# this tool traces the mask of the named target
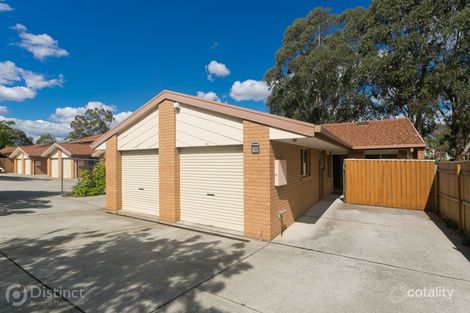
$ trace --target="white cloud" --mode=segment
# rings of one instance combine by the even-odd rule
[[[213,60],[207,65],[206,66],[206,70],[208,73],[208,77],[207,75],[208,80],[213,81],[215,76],[216,77],[225,77],[229,75],[230,73],[229,69],[227,68],[225,64]]]
[[[17,31],[21,40],[18,44],[20,47],[32,53],[34,57],[39,60],[43,60],[48,57],[62,57],[70,55],[65,49],[60,48],[57,41],[47,34],[40,34],[36,35],[28,32],[26,27],[21,24],[17,24],[11,28]]]
[[[215,92],[210,91],[206,93],[201,91],[198,91],[197,93],[197,97],[201,98],[205,100],[220,102],[221,101],[220,99]]]
[[[40,136],[45,133],[49,133],[56,137],[57,139],[62,140],[68,135],[71,130],[69,124],[65,123],[56,123],[48,121],[42,120],[27,120],[0,116],[0,120],[8,120],[16,122],[14,127],[25,132],[28,136],[32,136],[35,140]]]
[[[36,91],[31,88],[26,87],[22,86],[11,87],[3,86],[0,85],[0,101],[15,101],[20,102],[25,100],[28,99],[34,98],[36,95]]]
[[[115,120],[114,121],[111,126],[113,127],[119,124],[135,112],[130,111],[126,111],[114,115]]]
[[[105,104],[99,101],[89,101],[86,105],[78,107],[67,107],[57,108],[54,113],[49,118],[49,120],[28,120],[2,116],[7,113],[7,108],[0,106],[0,120],[10,120],[15,122],[15,127],[24,131],[28,136],[32,136],[35,140],[41,135],[45,133],[50,133],[60,141],[64,139],[71,131],[70,125],[69,125],[76,115],[85,113],[86,109],[91,108],[104,108],[116,112],[116,107]],[[113,127],[121,122],[134,112],[127,111],[114,114],[115,120],[111,126]]]
[[[5,106],[0,106],[0,115],[6,115],[8,112],[8,108]]]
[[[230,96],[234,99],[238,101],[248,100],[261,101],[266,99],[271,93],[269,86],[264,81],[246,80],[242,82],[237,81],[231,86]]]
[[[77,107],[64,107],[56,108],[55,113],[50,116],[51,120],[56,122],[69,123],[73,121],[76,115],[83,115],[88,109],[101,108],[115,112],[115,107],[107,105],[99,101],[89,101],[85,106]]]
[[[0,0],[0,12],[5,12],[14,10],[15,9],[11,7],[11,6],[4,2],[4,0]]]
[[[47,79],[44,75],[32,72],[18,67],[12,61],[0,62],[0,101],[5,100],[16,101],[18,102],[33,98],[36,96],[38,90],[48,87],[61,86],[64,80],[61,74],[57,78]]]

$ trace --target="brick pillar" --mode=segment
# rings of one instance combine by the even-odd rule
[[[179,177],[179,153],[176,147],[176,116],[172,101],[166,100],[159,105],[159,199],[160,219],[164,221],[173,222],[179,221],[180,217]]]
[[[14,173],[17,174],[18,174],[17,164],[17,160],[15,157],[14,162]]]
[[[106,176],[106,208],[112,211],[119,211],[122,207],[122,196],[121,159],[121,153],[118,149],[118,140],[116,134],[106,141],[106,160],[105,164]]]
[[[416,151],[417,155],[417,159],[424,159],[425,157],[425,150],[423,149],[418,150]]]
[[[47,160],[47,176],[50,177],[51,177],[51,158],[48,157]]]
[[[62,161],[62,151],[59,150],[58,153],[58,176],[59,178],[62,177],[63,166]]]
[[[24,155],[22,155],[22,175],[25,175],[26,173],[26,167]]]
[[[243,121],[243,143],[244,165],[244,235],[252,238],[266,240],[272,239],[271,228],[271,209],[270,196],[272,180],[271,173],[272,173],[271,158],[272,150],[269,138],[269,128],[265,126],[253,123],[248,121]],[[251,143],[259,143],[260,147],[260,154],[251,154]]]

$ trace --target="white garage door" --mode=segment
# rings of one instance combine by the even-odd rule
[[[72,160],[64,159],[63,160],[63,177],[66,178],[71,178],[72,162],[73,162]]]
[[[25,174],[27,175],[31,175],[31,159],[25,159]]]
[[[140,150],[138,151],[123,151],[122,156],[122,209],[138,213],[147,214],[155,216],[159,216],[159,179],[158,154],[158,150]]]
[[[58,159],[52,159],[51,162],[51,176],[55,178],[57,178],[59,177],[59,173],[58,168],[59,168],[58,163]]]
[[[180,153],[180,221],[202,224],[238,231],[243,231],[244,227],[243,184],[243,154],[241,146],[225,147],[183,148]]]
[[[23,174],[23,159],[17,159],[17,173],[19,174]]]

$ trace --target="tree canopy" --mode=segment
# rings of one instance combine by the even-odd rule
[[[15,146],[30,145],[34,143],[32,137],[29,137],[22,131],[13,127],[16,124],[12,121],[8,121],[2,120],[0,122],[0,148],[7,146]]]
[[[315,123],[338,122],[397,116],[408,116],[422,136],[439,138],[439,147],[447,149],[446,153],[455,159],[469,158],[470,138],[470,87],[469,83],[470,65],[470,8],[466,1],[452,0],[435,1],[385,0],[374,0],[368,9],[359,8],[346,11],[339,15],[331,13],[328,9],[316,8],[305,17],[295,21],[285,32],[282,46],[277,52],[274,66],[265,75],[265,79],[272,88],[272,93],[266,102],[271,112]]]
[[[36,144],[52,144],[56,142],[56,138],[52,135],[49,133],[47,133],[42,135],[37,139]]]
[[[84,115],[79,115],[75,116],[74,120],[70,124],[72,130],[68,136],[66,140],[72,140],[80,138],[104,133],[108,131],[114,119],[112,111],[101,108],[95,108],[93,109],[88,109]]]

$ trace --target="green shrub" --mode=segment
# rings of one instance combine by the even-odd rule
[[[79,180],[77,184],[73,187],[72,194],[73,196],[78,197],[93,196],[100,195],[105,193],[105,167],[103,162],[96,163],[96,165],[89,169],[80,170],[79,175]]]

